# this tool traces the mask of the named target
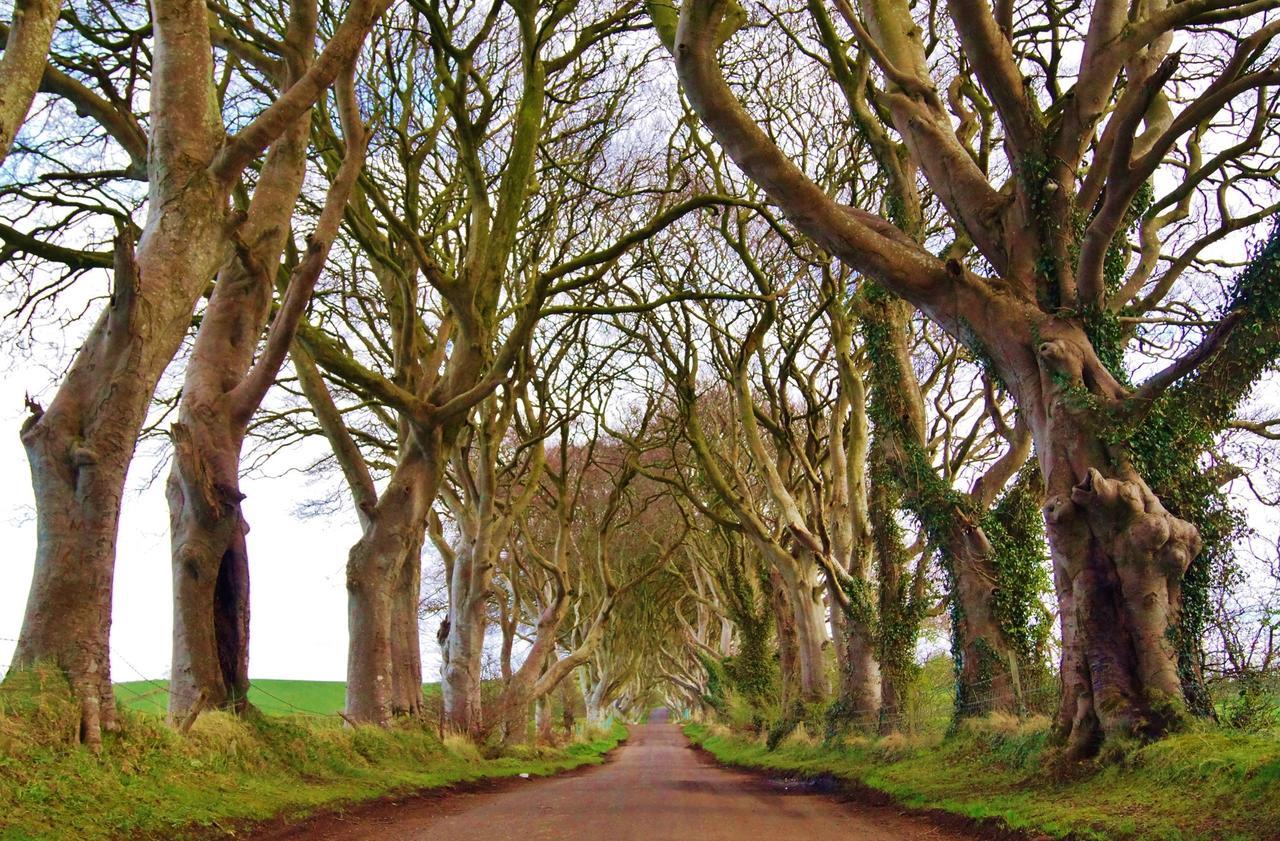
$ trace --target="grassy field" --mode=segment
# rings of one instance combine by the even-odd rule
[[[268,680],[253,680],[249,694],[249,702],[267,715],[336,715],[344,706],[345,682],[335,681]],[[166,712],[168,700],[167,681],[133,681],[115,684],[117,701],[122,708],[161,715]],[[439,683],[424,684],[424,690],[428,698],[439,695]]]
[[[686,725],[686,733],[724,763],[806,777],[830,774],[883,791],[905,806],[945,811],[977,819],[989,819],[1032,835],[1099,841],[1148,838],[1157,841],[1242,841],[1280,838],[1280,732],[1244,733],[1207,726],[1129,751],[1122,761],[1082,769],[1067,778],[1053,776],[1046,762],[1048,728],[1044,719],[1021,723],[1009,718],[970,722],[949,739],[888,737],[881,739],[854,738],[840,745],[824,745],[800,732],[771,752],[760,739],[735,734],[720,725]]]
[[[294,816],[373,798],[476,779],[521,774],[542,775],[597,762],[627,734],[623,726],[589,734],[562,748],[525,748],[484,756],[470,742],[437,739],[433,723],[389,728],[347,728],[335,717],[260,715],[241,720],[220,712],[203,714],[185,738],[166,725],[160,714],[123,705],[120,732],[106,735],[98,757],[75,743],[79,715],[60,678],[27,672],[6,682],[0,697],[0,841],[92,841],[229,837],[245,824],[281,815]],[[263,688],[294,705],[322,712],[333,702],[333,684],[263,682]]]

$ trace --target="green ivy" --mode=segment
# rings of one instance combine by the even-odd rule
[[[728,682],[724,667],[720,661],[699,650],[695,655],[707,674],[707,678],[702,697],[703,701],[718,713],[724,714],[727,708],[726,687]]]
[[[1211,706],[1201,678],[1202,640],[1210,618],[1212,581],[1226,579],[1236,564],[1232,547],[1247,528],[1240,514],[1233,509],[1215,477],[1204,470],[1199,457],[1211,450],[1217,434],[1225,428],[1256,382],[1280,360],[1280,228],[1278,224],[1238,278],[1223,316],[1231,312],[1240,322],[1213,361],[1168,390],[1135,419],[1117,418],[1109,425],[1108,440],[1128,454],[1136,468],[1171,514],[1193,523],[1199,531],[1203,546],[1182,580],[1182,609],[1179,623],[1170,631],[1178,652],[1184,693],[1193,712],[1211,714]]]
[[[1014,482],[981,521],[984,532],[993,548],[992,559],[996,571],[997,585],[993,595],[993,613],[1015,653],[1024,686],[1042,684],[1049,675],[1049,644],[1052,631],[1052,618],[1040,598],[1050,590],[1049,565],[1041,504],[1043,481],[1037,464],[1033,461],[1024,467]]]

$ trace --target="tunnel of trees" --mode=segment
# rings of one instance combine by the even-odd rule
[[[974,1],[503,0],[199,1],[18,0],[0,35],[0,254],[11,338],[58,318],[84,340],[58,359],[60,378],[22,423],[39,531],[32,584],[9,676],[44,663],[65,675],[89,747],[117,726],[109,652],[116,540],[128,472],[140,439],[166,440],[173,592],[170,714],[181,722],[213,708],[248,714],[252,499],[240,480],[290,448],[325,441],[312,472],[330,483],[360,535],[347,551],[347,722],[385,726],[424,716],[478,741],[547,738],[553,709],[593,719],[663,703],[686,714],[724,717],[780,740],[794,728],[889,733],[919,724],[924,659],[946,659],[945,718],[1047,715],[1063,761],[1094,757],[1112,740],[1156,740],[1213,711],[1213,681],[1271,670],[1280,658],[1247,582],[1258,573],[1249,513],[1276,504],[1280,404],[1267,400],[1280,350],[1280,22],[1276,0]],[[422,637],[440,646],[440,710],[424,707]]]

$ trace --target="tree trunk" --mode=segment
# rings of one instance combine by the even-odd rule
[[[788,708],[793,701],[802,695],[800,687],[797,637],[795,627],[795,612],[780,572],[775,566],[769,570],[771,606],[776,625],[776,636],[779,659],[779,671],[781,687],[781,700],[783,708]]]
[[[872,475],[868,500],[874,538],[878,589],[878,620],[876,640],[881,682],[880,733],[891,733],[901,728],[905,710],[905,698],[913,669],[919,618],[915,613],[906,571],[908,556],[896,518],[899,506],[894,484],[887,475],[888,463],[879,431],[871,449]]]
[[[840,672],[840,680],[838,701],[842,719],[856,726],[865,728],[875,723],[880,710],[881,692],[880,666],[877,660],[874,629],[866,623],[849,616],[837,606],[832,609],[832,635],[837,644],[837,660]]]
[[[423,712],[423,684],[420,635],[419,630],[419,604],[421,596],[421,551],[424,538],[420,528],[403,561],[392,591],[391,620],[392,686],[390,701],[392,715],[417,716]]]
[[[822,605],[817,594],[821,592],[816,585],[816,564],[797,560],[793,564],[779,564],[782,581],[786,587],[787,597],[792,610],[798,683],[796,700],[810,703],[824,701],[829,693],[823,648],[826,637]]]
[[[993,614],[994,594],[998,584],[991,558],[992,550],[967,497],[946,484],[930,462],[926,449],[924,400],[914,371],[909,336],[912,307],[877,288],[868,291],[862,309],[868,350],[878,362],[871,372],[872,413],[877,419],[877,446],[888,469],[880,475],[901,489],[901,504],[923,523],[929,539],[936,544],[949,577],[954,657],[957,671],[956,715],[981,715],[994,710],[1013,713],[1019,708],[1013,681],[1012,644]]]
[[[961,717],[983,715],[994,711],[1014,713],[1021,709],[1015,677],[1017,666],[1016,653],[993,611],[995,591],[999,583],[991,558],[992,547],[979,527],[973,525],[968,528],[958,525],[952,528],[950,543],[946,551],[952,567],[952,620],[953,648],[957,656],[957,687],[956,714]]]
[[[1175,649],[1168,630],[1177,624],[1182,575],[1200,548],[1199,534],[1192,525],[1169,514],[1130,464],[1102,442],[1093,430],[1100,421],[1072,412],[1061,394],[1049,391],[1056,405],[1034,429],[1047,493],[1044,507],[1061,617],[1063,698],[1056,725],[1070,757],[1092,754],[1104,739],[1115,735],[1154,738],[1175,727],[1185,711]],[[1047,341],[1040,351],[1042,367],[1063,379],[1064,346]]]
[[[222,225],[224,196],[202,170],[185,173],[189,184],[172,206],[153,185],[153,215],[137,249],[136,263],[128,236],[117,237],[115,279],[111,303],[92,329],[47,411],[34,404],[21,433],[31,469],[37,512],[37,552],[26,614],[13,660],[17,669],[43,660],[55,663],[65,672],[82,707],[81,738],[93,747],[100,742],[100,730],[115,728],[115,711],[109,672],[108,644],[117,529],[127,472],[157,382],[188,329],[194,297],[182,298],[172,290],[192,287],[193,277],[203,286],[223,257],[226,240]]]
[[[347,569],[349,643],[346,700],[346,715],[351,721],[386,725],[393,711],[395,659],[393,646],[397,582],[401,583],[402,605],[407,586],[400,575],[415,547],[420,547],[428,509],[435,497],[439,474],[438,452],[424,453],[417,444],[410,444],[392,474],[392,479],[369,515],[363,536],[351,549]],[[416,594],[413,611],[416,618]]]
[[[247,708],[248,676],[249,589],[247,549],[238,480],[239,439],[220,447],[210,439],[195,440],[188,425],[178,422],[173,427],[174,461],[167,488],[171,519],[173,591],[174,606],[170,714],[179,720],[193,707],[227,708],[242,714]],[[196,427],[202,432],[211,431],[206,427]]]
[[[584,693],[584,701],[587,720],[594,724],[602,724],[606,715],[607,696],[610,679],[608,669],[602,669],[597,676],[595,682],[591,684]]]
[[[535,724],[538,743],[546,745],[551,744],[555,742],[554,727],[554,714],[552,696],[546,695],[536,701]]]
[[[547,695],[535,697],[531,680],[527,681],[520,678],[513,678],[495,706],[493,718],[490,729],[496,728],[500,733],[501,743],[506,746],[526,743],[528,735],[529,710],[531,703],[535,705],[540,739],[542,727],[549,726],[549,699]]]
[[[484,727],[481,688],[481,673],[485,628],[485,603],[481,594],[463,593],[463,587],[451,588],[448,630],[442,649],[442,694],[446,726],[458,733],[479,737]],[[467,565],[465,556],[469,552],[460,552],[454,570],[455,580],[460,573],[459,568]]]
[[[562,706],[562,723],[567,739],[572,739],[576,728],[576,718],[584,707],[582,694],[577,682],[572,679],[561,681],[559,690]]]
[[[122,492],[136,430],[124,446],[122,439],[82,440],[75,430],[82,422],[56,400],[48,413],[36,414],[24,424],[22,438],[28,455],[37,504],[37,555],[27,608],[13,660],[13,671],[45,661],[58,666],[69,679],[72,692],[81,704],[80,740],[94,747],[101,743],[100,731],[117,728],[108,652],[116,533]],[[77,459],[76,452],[83,447],[86,454]],[[77,377],[74,368],[68,382]]]

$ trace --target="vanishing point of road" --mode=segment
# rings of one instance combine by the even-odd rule
[[[464,791],[442,797],[412,797],[347,814],[326,817],[257,837],[261,841],[436,841],[447,838],[475,841],[818,841],[885,841],[903,839],[950,841],[977,837],[941,828],[927,818],[904,814],[894,807],[846,801],[799,786],[786,787],[755,775],[719,767],[691,748],[677,726],[664,722],[631,727],[631,736],[604,765],[556,777],[501,786],[496,791]]]

